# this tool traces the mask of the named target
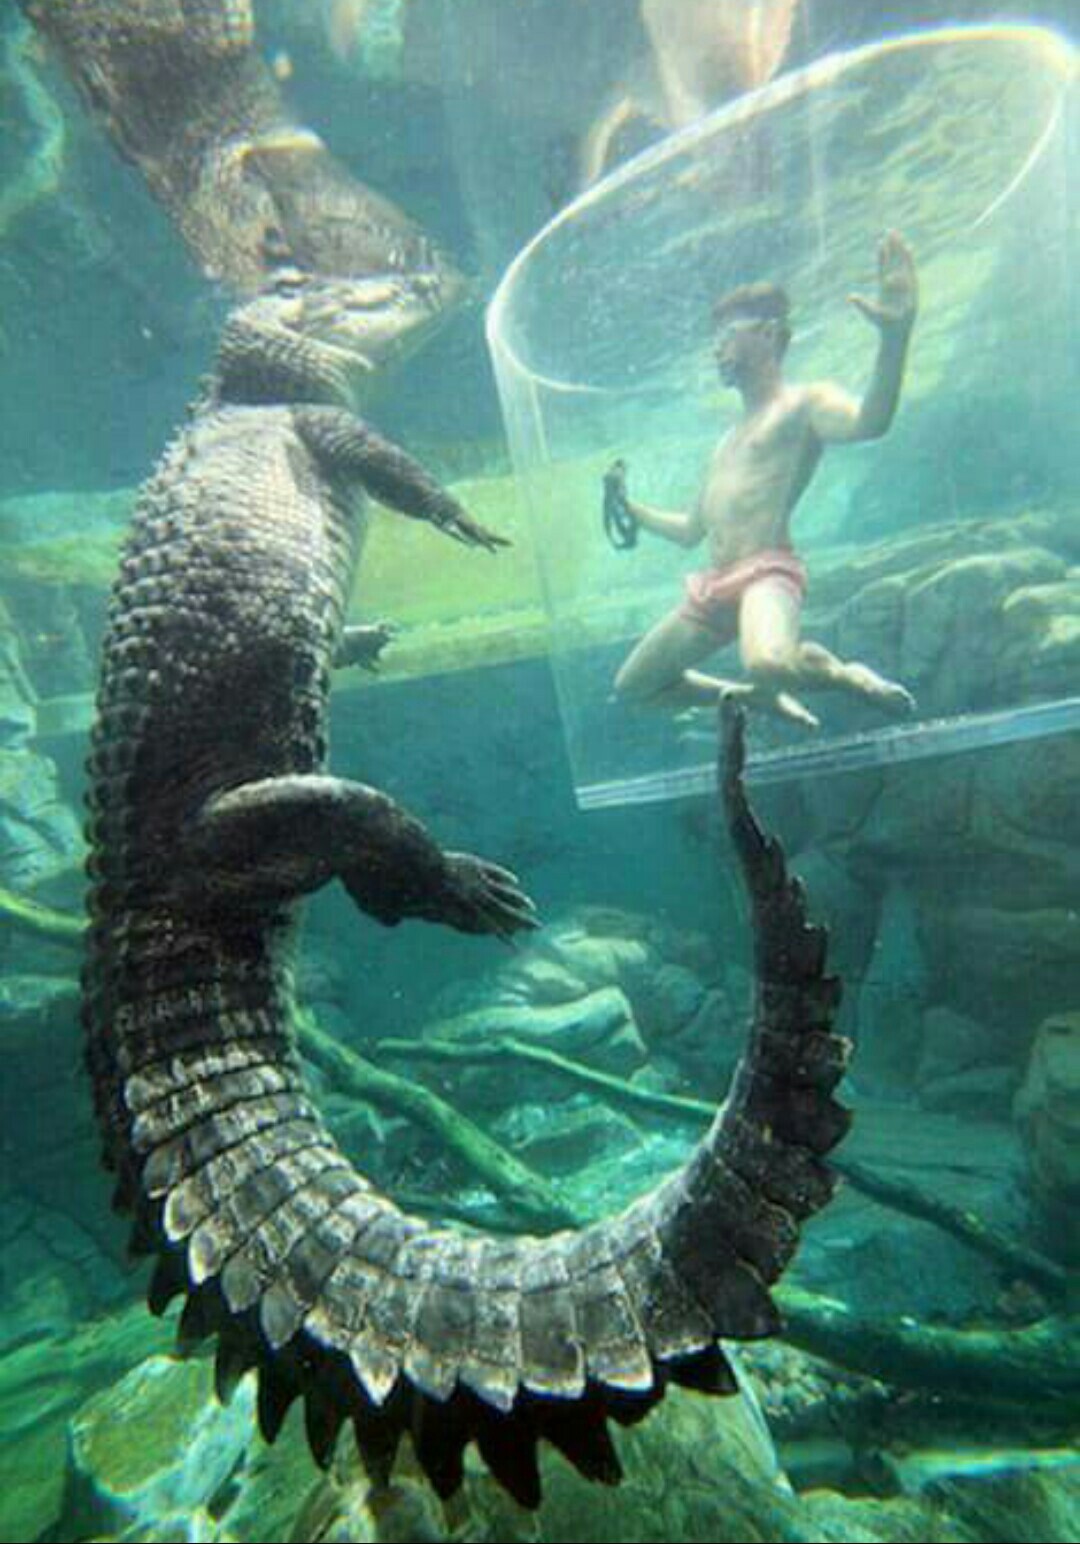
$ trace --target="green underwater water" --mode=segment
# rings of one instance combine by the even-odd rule
[[[367,1478],[346,1435],[325,1472],[312,1463],[298,1407],[271,1448],[257,1434],[253,1379],[219,1406],[209,1353],[174,1360],[175,1310],[159,1321],[145,1310],[147,1262],[128,1256],[126,1221],[113,1214],[80,1046],[78,982],[84,890],[83,767],[108,586],[134,495],[207,371],[228,295],[204,275],[9,0],[0,15],[0,950],[0,1538],[15,1540],[1080,1540],[1080,1330],[1076,1316],[1080,1239],[1080,733],[981,748],[962,755],[749,784],[755,808],[799,873],[845,989],[838,1023],[856,1049],[841,1092],[855,1119],[835,1158],[846,1183],[810,1225],[778,1292],[785,1334],[732,1348],[744,1392],[724,1401],[675,1390],[645,1422],[615,1434],[625,1476],[620,1488],[587,1485],[556,1452],[543,1453],[544,1504],[533,1514],[512,1503],[470,1451],[462,1492],[439,1503],[406,1443],[389,1485]],[[478,518],[515,540],[489,560],[378,512],[350,614],[399,624],[379,678],[351,669],[335,684],[333,770],[391,791],[451,849],[480,850],[520,873],[545,925],[516,949],[412,923],[383,930],[333,887],[308,906],[299,983],[306,1071],[336,1138],[373,1183],[423,1216],[505,1231],[574,1227],[623,1207],[685,1160],[722,1098],[742,1049],[753,996],[751,920],[713,794],[582,811],[577,796],[592,776],[619,778],[704,753],[666,720],[631,734],[598,708],[631,641],[671,602],[686,554],[612,555],[602,543],[598,487],[609,447],[625,448],[651,498],[686,501],[721,402],[714,388],[682,419],[657,397],[590,426],[560,405],[546,417],[553,460],[527,466],[501,415],[480,312],[514,256],[573,193],[582,142],[617,89],[649,65],[637,0],[256,1],[257,45],[293,102],[350,169],[395,199],[453,252],[473,280],[473,299],[372,397],[370,418],[434,468]],[[1075,312],[1079,196],[1075,89],[1063,121],[1053,243],[1035,227],[1038,199],[995,241],[943,243],[934,253],[903,411],[889,439],[831,464],[807,497],[808,633],[911,683],[928,715],[947,720],[1076,696],[1080,659],[1080,335]],[[794,65],[916,25],[996,22],[991,4],[861,6],[805,0],[789,59]],[[813,328],[801,365],[858,386],[868,344]],[[821,699],[829,733],[866,730],[867,718]],[[848,269],[815,272],[803,306],[849,284]],[[633,198],[613,233],[629,264],[635,238]],[[1020,19],[1069,26],[1065,0]],[[643,118],[620,149],[644,149],[659,130]],[[866,166],[840,200],[857,224]],[[799,743],[763,724],[754,748]],[[938,174],[930,134],[924,186]]]

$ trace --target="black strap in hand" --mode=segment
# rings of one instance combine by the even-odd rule
[[[614,548],[618,550],[625,550],[636,547],[640,525],[630,510],[625,487],[625,462],[617,460],[603,477],[603,520],[605,533]]]

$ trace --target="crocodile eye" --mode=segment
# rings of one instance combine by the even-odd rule
[[[275,294],[287,298],[294,297],[300,294],[307,282],[307,275],[297,269],[287,269],[280,272],[272,282],[272,289]]]

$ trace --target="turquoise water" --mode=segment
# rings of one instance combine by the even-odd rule
[[[833,1158],[847,1182],[805,1231],[779,1292],[783,1333],[729,1346],[744,1392],[723,1400],[676,1389],[639,1425],[616,1431],[623,1486],[590,1486],[546,1448],[540,1510],[517,1507],[469,1448],[462,1491],[439,1502],[406,1439],[390,1482],[366,1477],[346,1430],[326,1471],[312,1463],[298,1407],[271,1448],[257,1434],[254,1378],[219,1406],[209,1351],[173,1361],[177,1315],[146,1312],[147,1261],[131,1258],[103,1167],[78,1018],[86,754],[109,589],[136,490],[198,394],[240,278],[229,270],[244,223],[222,195],[210,212],[149,193],[145,124],[121,156],[45,38],[10,0],[0,15],[0,976],[0,1241],[0,1537],[7,1539],[790,1539],[1071,1540],[1080,1537],[1076,1291],[1080,1181],[1080,739],[1075,716],[1080,645],[1076,116],[1069,0],[1003,17],[995,5],[748,4],[716,0],[759,51],[704,78],[705,42],[680,50],[685,18],[632,0],[256,0],[251,41],[238,8],[229,37],[293,127],[274,130],[298,209],[313,183],[309,131],[340,160],[347,246],[356,178],[393,200],[466,276],[459,303],[403,360],[373,371],[363,411],[514,545],[489,557],[383,512],[375,517],[349,619],[397,623],[378,677],[353,668],[334,679],[332,772],[389,791],[450,851],[477,851],[517,872],[543,923],[513,947],[412,921],[384,929],[329,885],[308,904],[297,984],[304,1017],[349,1054],[304,1058],[314,1096],[351,1162],[405,1209],[458,1227],[546,1232],[616,1213],[684,1162],[727,1090],[753,1009],[753,922],[714,790],[714,722],[610,701],[617,668],[704,558],[648,535],[629,553],[604,542],[600,474],[617,453],[630,461],[632,496],[675,510],[693,503],[706,457],[739,405],[715,380],[703,317],[728,282],[782,278],[795,307],[790,377],[866,385],[874,339],[844,297],[874,285],[873,241],[885,222],[905,228],[921,269],[921,306],[896,424],[881,443],[831,451],[800,506],[794,534],[808,565],[807,635],[902,680],[919,699],[914,720],[888,727],[861,702],[815,694],[816,736],[752,715],[748,791],[830,934],[829,961],[845,987],[836,1025],[855,1047],[840,1093],[856,1118]],[[139,0],[177,50],[206,35],[195,4],[178,39],[172,0]],[[550,255],[512,328],[497,296],[537,253]],[[905,31],[958,25],[983,31],[934,38],[917,57],[894,44]],[[96,0],[107,23],[130,1]],[[396,1079],[372,1092],[372,1062]]]

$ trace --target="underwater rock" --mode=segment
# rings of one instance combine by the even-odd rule
[[[681,965],[661,964],[643,984],[634,1003],[635,1017],[646,1041],[663,1043],[681,1037],[702,1009],[707,995],[707,989],[699,977]]]
[[[184,1361],[153,1355],[112,1387],[106,1387],[85,1403],[71,1423],[69,1469],[63,1521],[70,1537],[141,1528],[159,1529],[175,1517],[174,1532],[163,1536],[183,1537],[180,1520],[209,1505],[240,1462],[254,1435],[254,1381],[242,1382],[228,1408],[219,1406],[214,1396],[212,1366],[208,1360]]]
[[[890,676],[900,673],[906,614],[907,583],[902,575],[885,575],[857,589],[842,606],[837,617],[835,645],[840,657],[873,659],[876,669]]]
[[[580,1001],[594,991],[615,988],[626,998],[635,1027],[653,1052],[679,1041],[679,1055],[693,1043],[692,1027],[702,1013],[710,989],[706,983],[717,968],[712,952],[695,933],[678,931],[648,918],[611,908],[585,907],[550,926],[514,963],[499,973],[494,999],[543,1008]]]
[[[1014,1102],[1014,1113],[1026,1135],[1033,1189],[1046,1215],[1048,1239],[1066,1262],[1080,1267],[1080,1011],[1056,1013],[1039,1026],[1031,1051],[1026,1076]]]
[[[494,1126],[493,1134],[527,1164],[545,1174],[576,1176],[591,1165],[641,1144],[641,1131],[627,1116],[590,1098],[576,1098],[557,1105],[518,1105]]]
[[[668,1062],[677,1068],[678,1076],[669,1083],[673,1092],[685,1091],[688,1084],[699,1097],[721,1097],[741,1055],[746,1018],[752,1001],[749,990],[735,997],[727,990],[714,988],[704,992],[696,1013],[682,1028],[656,1041],[653,1046],[651,1066]]]
[[[977,1118],[987,1119],[1005,1114],[1010,1107],[1017,1082],[1017,1071],[1011,1066],[992,1065],[984,1067],[977,1067],[938,1078],[920,1092],[920,1099],[924,1109],[972,1115]]]
[[[73,1418],[65,1498],[56,1538],[117,1534],[130,1539],[201,1537],[330,1541],[506,1540],[679,1540],[795,1538],[800,1535],[773,1529],[797,1504],[785,1480],[753,1386],[743,1379],[744,1394],[726,1401],[704,1401],[675,1388],[651,1422],[613,1434],[627,1476],[619,1492],[588,1484],[551,1448],[543,1448],[544,1500],[537,1514],[519,1509],[483,1469],[475,1453],[467,1454],[465,1490],[444,1507],[420,1476],[411,1454],[404,1452],[392,1484],[378,1487],[365,1477],[353,1452],[342,1452],[329,1476],[313,1478],[295,1415],[272,1453],[255,1438],[250,1383],[245,1380],[227,1411],[215,1407],[209,1362],[180,1362],[153,1355],[113,1387],[100,1389]]]
[[[1075,1000],[1077,961],[1080,957],[1080,916],[1071,906],[1012,911],[997,907],[964,905],[936,905],[925,896],[918,915],[919,937],[926,962],[929,1000],[1015,1035],[1019,1053],[1033,1026],[1052,1013],[1068,1010]]]
[[[800,1262],[798,1285],[844,1302],[853,1313],[872,1321],[912,1317],[917,1323],[962,1322],[993,1315],[1002,1288],[1002,1261],[974,1250],[966,1240],[921,1216],[884,1204],[852,1183],[845,1183],[829,1214],[819,1219]],[[1031,1207],[1025,1193],[1023,1147],[1012,1120],[987,1118],[992,1112],[929,1109],[910,1100],[870,1100],[859,1090],[856,1103],[859,1114],[847,1156],[854,1167],[960,1212],[970,1212],[991,1232],[1016,1240],[1031,1238]]]
[[[968,1451],[916,1452],[891,1463],[892,1471],[913,1500],[925,1507],[931,1531],[911,1537],[938,1539],[987,1540],[1039,1540],[1041,1544],[1070,1544],[1080,1536],[1080,1459],[1067,1448],[1052,1452],[972,1446]],[[883,1518],[899,1510],[899,1504],[881,1503]],[[906,1536],[890,1532],[879,1535],[890,1540]]]
[[[134,1362],[164,1348],[171,1338],[171,1329],[148,1317],[141,1303],[127,1311],[103,1315],[77,1325],[58,1320],[44,1333],[35,1331],[20,1343],[8,1345],[0,1359],[0,1429],[4,1432],[3,1483],[0,1487],[0,1537],[7,1540],[82,1537],[59,1526],[69,1449],[69,1421],[86,1399],[124,1373]],[[10,1298],[2,1300],[5,1320],[12,1307]],[[4,1261],[8,1259],[8,1238],[3,1239]]]
[[[904,1091],[911,1086],[921,1050],[922,1019],[928,996],[926,966],[918,929],[919,912],[916,898],[908,887],[895,883],[887,887],[881,901],[876,941],[858,988],[855,1076],[856,1085],[888,1092]]]
[[[1038,547],[958,557],[907,590],[905,597],[905,625],[899,665],[901,676],[925,708],[937,713],[960,712],[1009,701],[998,678],[1003,614],[1008,598],[1020,588],[1062,578],[1066,571],[1066,561]]]
[[[618,987],[606,986],[572,1002],[544,1005],[498,1002],[456,1018],[427,1024],[427,1037],[441,1041],[483,1045],[510,1037],[530,1044],[542,1046],[605,1071],[627,1076],[646,1061],[648,1055],[626,996]],[[522,1092],[507,1076],[506,1067],[497,1063],[467,1068],[461,1076],[464,1104],[501,1107],[520,1098]],[[566,1096],[566,1082],[535,1069],[530,1069],[527,1098]]]
[[[52,761],[27,746],[36,729],[36,693],[25,672],[19,635],[4,603],[0,600],[0,885],[22,891],[70,866],[82,855],[82,841],[76,816],[60,799],[57,771]]]
[[[848,1466],[853,1461],[852,1449],[868,1436],[868,1422],[886,1412],[893,1393],[887,1385],[865,1375],[851,1372],[780,1339],[741,1348],[740,1358],[743,1368],[751,1376],[786,1473],[801,1491],[809,1487],[803,1482],[801,1466],[807,1462],[817,1465],[812,1448],[801,1447],[826,1437],[837,1437],[847,1449]]]
[[[46,591],[59,586],[83,586],[104,593],[114,577],[121,533],[130,519],[135,490],[123,488],[108,491],[60,490],[0,499],[0,524],[5,534],[5,576],[27,585],[34,583]]]
[[[592,989],[616,985],[631,998],[646,985],[661,963],[647,941],[639,937],[594,933],[574,923],[551,929],[537,945]]]
[[[19,637],[7,607],[0,599],[0,744],[9,749],[23,749],[36,728],[36,695],[23,667]]]
[[[120,1261],[108,1259],[95,1236],[82,1226],[79,1217],[46,1205],[33,1192],[12,1190],[0,1200],[0,1355],[36,1339],[70,1332],[80,1321],[124,1300],[130,1293],[130,1277]],[[0,1428],[9,1433],[13,1426],[5,1422]]]
[[[1015,700],[1073,694],[1080,669],[1080,576],[1074,568],[1060,582],[1024,585],[1013,592],[1003,606],[1002,621],[1000,670],[1003,687]]]
[[[314,1473],[300,1432],[299,1411],[287,1417],[283,1438],[273,1449],[259,1441],[252,1441],[242,1470],[236,1473],[227,1507],[223,1506],[219,1537],[234,1540],[321,1540],[327,1521],[338,1517],[343,1488],[336,1471],[330,1474]],[[352,1536],[359,1540],[375,1538],[370,1514]],[[355,1476],[355,1489],[362,1490],[362,1480]]]
[[[908,1541],[919,1544],[931,1539],[936,1544],[969,1544],[991,1536],[973,1532],[942,1512],[931,1500],[917,1501],[902,1497],[885,1500],[852,1498],[825,1491],[811,1492],[805,1499],[808,1523],[814,1532],[800,1536],[828,1544],[884,1544],[888,1541]]]
[[[73,810],[61,799],[56,769],[50,759],[28,750],[0,750],[0,884],[17,891],[26,891],[45,880],[57,876],[80,862],[84,849],[80,826]]]
[[[676,1388],[648,1423],[613,1433],[627,1475],[619,1491],[588,1485],[551,1449],[542,1449],[545,1499],[536,1514],[520,1510],[468,1454],[464,1489],[451,1503],[440,1504],[407,1450],[389,1486],[373,1486],[347,1443],[326,1475],[312,1474],[299,1412],[294,1410],[272,1451],[255,1438],[249,1386],[244,1383],[228,1412],[213,1405],[209,1362],[179,1363],[153,1354],[114,1385],[111,1378],[150,1336],[163,1341],[168,1330],[136,1311],[103,1321],[93,1332],[50,1343],[51,1362],[33,1347],[0,1363],[0,1411],[8,1441],[0,1506],[4,1538],[121,1536],[133,1542],[190,1538],[246,1540],[390,1541],[529,1541],[574,1544],[578,1541],[761,1541],[965,1541],[970,1544],[1031,1537],[1060,1544],[1077,1537],[1080,1466],[1068,1453],[914,1448],[862,1453],[901,1495],[855,1498],[823,1490],[795,1496],[784,1474],[754,1391],[729,1401],[703,1401]],[[743,1353],[752,1381],[777,1379],[776,1358],[792,1361],[780,1400],[797,1423],[808,1399],[831,1407],[836,1374],[775,1343]],[[2,1377],[30,1354],[21,1385],[23,1420],[9,1422]],[[62,1391],[59,1414],[51,1401],[38,1422],[44,1445],[28,1430],[29,1394]],[[74,1378],[96,1391],[71,1419],[67,1470],[63,1462],[63,1409],[79,1398]],[[766,1409],[777,1414],[774,1390],[766,1388]]]
[[[982,829],[994,828],[997,842],[1018,852],[1023,839],[1028,837],[1032,860],[1041,855],[1041,895],[1064,902],[1077,891],[1074,851],[1080,844],[1080,800],[1076,795],[1080,780],[1080,735],[1065,735],[1056,739],[1047,754],[1033,754],[1030,744],[1007,745],[971,759],[973,805],[983,813]],[[1016,874],[1001,888],[1001,894],[1016,894]]]
[[[523,1000],[542,1006],[572,1002],[587,995],[588,989],[583,980],[558,961],[527,952],[521,961],[503,971],[499,979],[499,999],[508,1001]]]
[[[868,542],[864,525],[856,534],[857,545],[848,545],[823,554],[814,576],[815,603],[831,607],[845,607],[861,592],[883,580],[901,582],[906,590],[931,578],[956,561],[975,556],[993,556],[1025,549],[1064,555],[1074,562],[1080,559],[1080,542],[1075,532],[1075,513],[1056,507],[1052,509],[1034,509],[998,518],[927,521]]]
[[[792,1498],[754,1392],[744,1381],[744,1394],[722,1409],[677,1392],[663,1421],[623,1430],[614,1438],[627,1476],[619,1490],[587,1486],[564,1461],[551,1454],[546,1463],[545,1500],[539,1514],[539,1538],[546,1541],[615,1541],[662,1540],[768,1539],[771,1519]]]
[[[925,1108],[977,1113],[985,1106],[991,1114],[1006,1115],[1016,1083],[1018,1049],[1015,1036],[999,1026],[989,1026],[944,1007],[931,1007],[923,1016],[921,1053],[916,1078],[920,1101]]]
[[[62,1033],[71,1036],[78,1001],[77,988],[70,976],[4,973],[0,978],[0,1033],[3,1037],[5,1055],[16,1050],[23,1039],[35,1039],[42,1034]]]
[[[404,1454],[391,1484],[377,1487],[358,1474],[355,1463],[308,1491],[290,1530],[269,1534],[238,1527],[242,1517],[265,1529],[263,1516],[250,1513],[243,1499],[222,1518],[232,1538],[290,1537],[335,1544],[356,1541],[455,1541],[460,1544],[572,1541],[761,1539],[798,1536],[770,1532],[777,1510],[798,1507],[782,1474],[753,1390],[721,1405],[689,1398],[676,1388],[655,1421],[613,1434],[627,1476],[618,1491],[586,1484],[561,1457],[546,1447],[542,1451],[544,1499],[537,1513],[521,1510],[490,1478],[470,1451],[462,1493],[443,1506],[421,1480],[409,1454]]]
[[[1054,742],[1052,753],[1035,756],[1030,745],[1004,746],[924,764],[920,772],[901,768],[882,779],[878,796],[856,833],[838,847],[857,874],[903,874],[915,892],[921,905],[981,905],[993,895],[1004,909],[1026,910],[1070,904],[1075,897],[1080,870],[1074,847],[1080,837],[1075,777],[1080,776],[1080,738],[1061,736]]]

